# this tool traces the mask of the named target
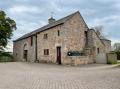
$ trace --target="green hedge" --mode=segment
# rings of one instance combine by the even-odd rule
[[[0,50],[0,62],[9,62],[13,61],[13,55],[9,52],[1,52]]]
[[[115,53],[117,54],[117,60],[120,60],[120,51],[116,51]]]
[[[107,61],[107,64],[117,64],[117,61],[115,60],[111,60]]]

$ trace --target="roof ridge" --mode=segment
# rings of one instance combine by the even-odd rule
[[[81,12],[77,11],[64,17],[58,20],[57,20],[54,22],[50,24],[48,24],[39,28],[35,30],[25,34],[16,40],[14,40],[14,42],[20,40],[21,40],[30,36],[35,35],[35,34],[50,28],[51,27],[62,24],[63,23],[64,23],[76,14]]]
[[[58,21],[68,17],[72,17],[73,16],[77,13],[79,13],[79,11],[77,11],[73,13],[66,16],[62,18],[57,20]]]

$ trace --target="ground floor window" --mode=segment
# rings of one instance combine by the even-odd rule
[[[44,55],[49,55],[49,49],[44,49]]]

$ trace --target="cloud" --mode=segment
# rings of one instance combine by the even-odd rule
[[[32,7],[21,5],[16,5],[8,9],[8,12],[13,14],[17,13],[17,14],[30,13],[36,13],[40,12],[39,9],[40,8],[34,7],[30,6]]]
[[[51,12],[54,12],[53,16],[57,19],[59,19],[74,12],[75,11],[79,10],[89,27],[99,25],[103,25],[104,27],[104,29],[103,30],[105,35],[113,41],[115,42],[118,41],[120,42],[119,37],[120,39],[120,29],[119,31],[120,25],[119,26],[120,20],[120,0],[81,0],[69,0],[71,1],[65,0],[51,0],[53,1],[47,0],[1,0],[0,7],[1,9],[6,11],[7,15],[15,20],[17,24],[17,28],[18,28],[14,33],[14,37],[13,35],[12,40],[14,40],[19,37],[23,35],[40,27],[48,23],[47,20],[51,15]]]
[[[90,22],[91,25],[101,25],[99,24],[103,25],[107,25],[105,24],[109,25],[107,26],[114,25],[116,24],[116,22],[120,21],[120,16],[118,15],[109,15],[111,16],[106,16],[101,18],[97,17],[95,18],[91,21]]]
[[[9,52],[13,52],[13,43],[14,42],[10,41],[6,48],[4,50]]]

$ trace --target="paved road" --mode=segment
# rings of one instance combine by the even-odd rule
[[[0,63],[0,89],[120,89],[120,68],[114,67],[116,66],[106,65],[99,65],[95,64],[75,67],[71,66],[63,66],[48,64],[30,63],[16,62],[12,62],[14,63]]]

